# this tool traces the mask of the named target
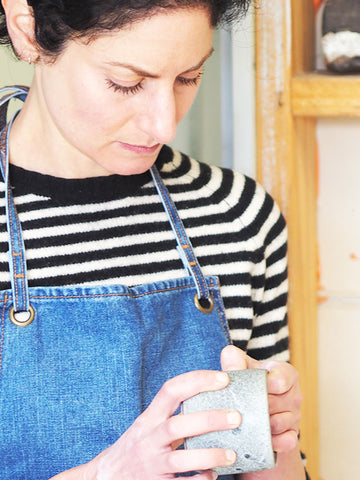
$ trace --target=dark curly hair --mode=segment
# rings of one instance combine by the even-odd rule
[[[26,0],[33,10],[36,40],[39,47],[47,55],[55,57],[60,53],[69,39],[85,37],[94,37],[106,31],[110,31],[140,20],[166,9],[201,7],[208,9],[212,26],[224,25],[229,24],[246,13],[251,0]],[[4,10],[0,3],[0,44],[12,45],[7,30]]]

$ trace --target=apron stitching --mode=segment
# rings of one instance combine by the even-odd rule
[[[15,249],[14,241],[13,232],[13,221],[12,216],[13,215],[9,214],[9,219],[10,229],[9,227],[10,233],[9,231],[13,253]],[[18,311],[18,304],[17,300],[18,296],[18,290],[17,283],[15,280],[14,284],[15,290],[15,297],[13,300],[15,304],[15,311]],[[14,276],[18,275],[17,274],[17,262],[15,261],[13,262]],[[8,190],[10,194],[10,185],[8,185]],[[8,203],[9,205],[9,201],[8,199]],[[9,207],[10,209],[10,204]]]
[[[75,295],[77,294],[67,295],[58,295],[52,296],[44,295],[30,295],[30,299],[49,299],[84,298],[94,298],[109,297],[113,297],[120,296],[118,297],[128,296],[131,298],[137,298],[153,294],[161,293],[170,291],[187,289],[197,287],[194,285],[186,285],[184,286],[176,286],[169,288],[159,289],[150,291],[138,294],[132,294],[127,292],[122,293],[88,294],[83,294]],[[210,281],[211,287],[217,287],[219,284],[212,282],[212,278]],[[0,302],[6,302],[6,299],[0,300]]]
[[[171,219],[172,224],[175,229],[181,245],[185,254],[188,259],[190,266],[195,267],[191,269],[195,276],[197,284],[200,289],[200,293],[206,297],[206,283],[203,289],[202,280],[197,270],[198,262],[192,249],[187,243],[187,235],[184,226],[181,221],[177,223],[177,219],[172,211],[172,207],[170,199],[167,198],[166,190],[164,185],[158,182],[157,181],[158,186],[162,193],[162,200],[166,203],[167,209],[166,207],[167,212]],[[186,242],[184,246],[184,244],[184,238]]]
[[[131,298],[138,298],[144,296],[176,290],[181,290],[196,287],[195,285],[185,285],[183,286],[175,286],[170,288],[166,288],[154,290],[147,292],[136,294],[132,294],[128,292],[121,293],[87,294],[55,295],[57,296],[47,295],[30,295],[29,298],[34,299],[51,299],[82,298],[94,298],[124,296],[128,296]],[[219,287],[219,283],[210,278],[209,280],[210,288],[214,288]],[[3,300],[0,299],[0,303],[7,301],[7,292],[6,294],[6,298]]]
[[[18,291],[18,287],[16,279],[17,279],[21,282],[22,304],[25,308],[27,304],[27,290],[24,284],[24,280],[26,268],[25,265],[24,253],[21,249],[22,245],[21,228],[20,221],[16,213],[16,209],[14,201],[12,199],[10,183],[8,177],[8,171],[6,175],[8,183],[7,189],[8,195],[8,207],[11,230],[10,234],[11,238],[12,250],[14,261],[13,263],[14,267],[14,280],[16,292]],[[14,224],[12,218],[14,213],[15,213],[14,217],[16,229],[15,233],[17,237],[17,248],[21,250],[18,252],[15,251],[15,246],[14,241],[15,239],[13,229]],[[16,293],[16,311],[20,310],[19,309],[18,293]],[[15,260],[16,257],[19,257],[19,261]],[[20,271],[18,274],[18,266]]]
[[[182,289],[187,289],[195,287],[195,285],[189,285],[185,286],[180,286],[155,290],[148,292],[141,293],[137,294],[125,293],[120,293],[98,294],[88,294],[74,295],[44,296],[30,296],[30,298],[35,299],[52,299],[73,298],[95,298],[108,297],[112,297],[121,296],[119,297],[127,296],[131,298],[138,298],[149,295],[166,292],[174,291]]]
[[[0,351],[0,378],[1,380],[2,364],[3,346],[4,338],[5,318],[5,313],[7,298],[7,293],[5,293],[4,305],[3,306],[1,318],[1,332]]]
[[[21,273],[17,274],[17,278],[19,278],[22,283],[23,304],[25,307],[26,305],[26,289],[24,284],[24,280],[23,280],[25,276],[24,273],[26,269],[25,267],[25,263],[24,252],[20,251],[19,253],[20,259],[20,263]],[[20,246],[22,242],[22,240],[20,234],[21,229],[20,222],[20,221],[17,215],[16,215],[15,219],[17,226],[17,233],[18,245]],[[15,204],[14,207],[15,209]]]

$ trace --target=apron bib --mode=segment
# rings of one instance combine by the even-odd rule
[[[204,277],[172,200],[155,167],[151,169],[153,179],[175,235],[186,273],[183,278],[138,286],[131,288],[121,285],[101,286],[47,287],[28,287],[24,242],[8,179],[8,140],[11,123],[2,130],[0,147],[2,172],[6,186],[6,212],[9,241],[9,265],[11,277],[11,290],[0,292],[1,334],[0,357],[0,479],[5,480],[48,480],[51,476],[90,460],[118,439],[148,405],[166,380],[187,371],[202,369],[220,369],[220,351],[231,342],[217,277]],[[5,99],[0,102],[0,126],[5,124],[6,102],[15,96],[25,100],[27,88],[17,87],[5,91]]]

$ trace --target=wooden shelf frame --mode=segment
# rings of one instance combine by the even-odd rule
[[[291,105],[293,116],[332,117],[360,117],[360,75],[333,75],[329,73],[308,73],[295,76],[291,79]]]
[[[318,283],[317,220],[316,216],[317,196],[317,159],[316,134],[317,98],[309,85],[315,78],[303,72],[311,72],[314,67],[313,52],[315,29],[313,0],[258,0],[255,10],[256,24],[256,82],[257,104],[257,178],[277,201],[287,221],[289,236],[289,320],[291,361],[299,372],[303,397],[301,432],[301,447],[308,459],[307,468],[313,480],[319,480],[318,382],[317,297]]]

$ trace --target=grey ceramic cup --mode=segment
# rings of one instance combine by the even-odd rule
[[[233,449],[237,456],[236,462],[228,467],[219,467],[214,470],[220,475],[241,473],[272,469],[275,465],[276,459],[272,448],[267,389],[267,371],[259,369],[248,369],[250,370],[228,371],[230,382],[228,386],[221,390],[201,393],[183,402],[182,407],[183,414],[204,410],[219,409],[233,409],[240,412],[242,419],[241,425],[234,430],[217,431],[185,439],[185,449],[218,448]]]

